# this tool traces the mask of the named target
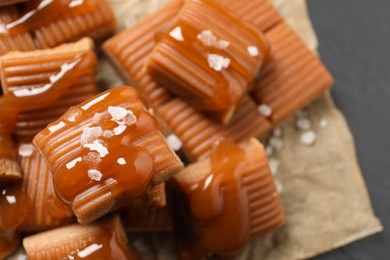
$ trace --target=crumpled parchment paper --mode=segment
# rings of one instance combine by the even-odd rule
[[[305,259],[341,246],[383,230],[380,222],[374,215],[367,190],[357,161],[353,138],[342,114],[336,108],[328,92],[307,108],[308,115],[312,124],[312,130],[317,134],[317,140],[313,146],[308,146],[301,143],[300,139],[302,132],[295,127],[296,121],[293,117],[282,124],[283,136],[283,148],[273,155],[280,165],[279,169],[275,177],[283,188],[281,194],[287,217],[287,222],[285,227],[275,233],[252,242],[242,254],[239,259],[286,260]],[[316,51],[318,43],[307,13],[305,0],[273,0],[274,5],[278,8],[289,23],[300,35],[312,51]],[[156,10],[169,0],[110,0],[114,8],[119,21],[118,30],[130,25]],[[173,243],[167,234],[144,235],[130,235],[130,241],[135,248],[148,259],[172,259],[174,254]],[[100,85],[114,87],[124,83],[106,59],[101,59],[100,66],[99,81]],[[318,127],[321,121],[325,120],[329,123],[326,128]]]

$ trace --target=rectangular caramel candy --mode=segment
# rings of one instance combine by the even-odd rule
[[[209,252],[227,256],[237,253],[251,240],[275,230],[284,224],[284,214],[263,146],[255,138],[238,145],[230,141],[223,141],[216,143],[209,158],[190,165],[173,178],[185,197],[190,211],[195,223],[200,244]]]
[[[109,219],[104,219],[89,225],[83,225],[75,224],[55,229],[27,237],[23,241],[23,245],[26,251],[27,257],[32,260],[73,259],[134,259],[134,255],[128,245],[126,237],[119,216],[115,216]]]
[[[213,0],[190,0],[185,3],[178,15],[166,32],[159,36],[158,42],[147,60],[146,69],[152,78],[159,84],[180,97],[196,109],[209,111],[234,110],[251,87],[253,79],[257,74],[262,64],[267,58],[269,50],[269,46],[263,34],[252,25],[239,17],[227,7]],[[225,118],[226,124],[231,118]]]
[[[74,220],[74,215],[69,206],[64,203],[60,200],[55,192],[53,184],[53,177],[45,160],[39,153],[32,143],[24,143],[19,145],[18,149],[21,167],[23,172],[22,189],[29,199],[30,206],[29,209],[28,216],[19,229],[26,232],[36,232],[63,225],[68,224]]]
[[[34,138],[34,143],[49,163],[51,169],[54,175],[54,183],[58,194],[65,202],[71,206],[80,223],[89,223],[116,209],[124,207],[129,199],[141,196],[153,186],[167,180],[174,174],[181,170],[183,166],[181,161],[169,147],[165,139],[159,130],[159,125],[146,108],[139,94],[133,87],[119,87],[100,94],[70,109],[56,121],[50,124]]]
[[[269,118],[273,125],[275,125],[306,105],[332,86],[333,82],[333,78],[325,67],[321,62],[307,47],[295,32],[284,22],[267,31],[266,35],[272,46],[271,58],[269,64],[262,70],[258,80],[256,82],[253,94],[258,104],[268,106],[272,112]]]
[[[68,84],[72,85],[68,89],[64,89],[57,101],[53,103],[43,104],[40,108],[21,112],[18,116],[14,135],[18,141],[31,142],[33,137],[40,131],[44,129],[49,123],[55,120],[60,116],[71,106],[79,103],[91,97],[97,92],[95,75],[97,65],[94,50],[94,45],[91,39],[85,38],[75,43],[67,44],[51,49],[41,50],[37,50],[29,52],[12,52],[5,55],[0,59],[0,73],[3,92],[5,97],[12,95],[22,98],[28,96],[32,96],[41,92],[39,91],[49,84],[55,84],[54,79],[63,75],[66,70],[72,74],[71,65],[76,59],[81,58],[85,60],[90,59],[90,63],[87,69],[74,72],[74,77],[68,79]]]
[[[155,110],[166,122],[171,131],[182,140],[184,149],[187,155],[191,160],[195,160],[206,157],[210,150],[213,143],[218,139],[227,135],[234,140],[239,141],[248,139],[254,136],[261,136],[270,130],[271,126],[267,119],[258,113],[255,103],[247,96],[242,102],[241,107],[228,126],[218,123],[207,115],[196,110],[181,99],[176,97],[152,80],[143,68],[144,64],[155,45],[155,36],[166,30],[166,28],[171,25],[181,6],[183,1],[172,1],[162,9],[134,26],[119,33],[106,42],[103,47],[112,62],[118,69],[126,80],[134,83],[138,86],[149,103]]]
[[[34,38],[32,36],[27,30],[22,30],[17,33],[8,33],[5,31],[0,34],[0,56],[5,54],[10,51],[18,50],[23,51],[30,51],[36,49],[36,46],[34,42]],[[0,26],[5,28],[7,24],[10,24],[20,19],[20,13],[19,9],[15,6],[6,6],[0,8]]]

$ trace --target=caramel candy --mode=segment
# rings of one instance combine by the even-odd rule
[[[59,119],[51,124],[34,138],[34,143],[45,157],[54,173],[54,185],[60,198],[71,206],[80,223],[89,223],[116,209],[124,207],[129,199],[141,196],[153,185],[166,181],[182,168],[182,163],[168,145],[160,132],[156,120],[149,113],[136,90],[129,87],[122,87],[107,91],[85,102],[71,108]]]
[[[208,116],[197,111],[181,99],[175,97],[170,93],[151,79],[151,78],[145,71],[143,67],[150,53],[156,44],[155,40],[157,35],[165,31],[172,23],[182,4],[182,1],[173,1],[159,11],[137,24],[133,27],[125,30],[113,37],[104,44],[103,48],[110,59],[128,82],[133,82],[138,86],[149,103],[162,118],[166,121],[169,128],[183,143],[183,149],[190,160],[196,160],[207,157],[210,151],[212,144],[221,137],[226,137],[236,141],[240,141],[248,139],[254,136],[260,136],[270,130],[271,125],[267,119],[258,113],[256,105],[249,97],[245,97],[237,113],[227,126],[218,123]]]
[[[234,108],[241,100],[250,87],[263,62],[268,55],[269,47],[262,33],[249,24],[239,19],[233,12],[212,0],[189,0],[184,5],[172,26],[169,27],[167,34],[163,35],[151,54],[147,62],[146,67],[152,78],[161,85],[173,92],[197,109],[202,110],[223,110]]]
[[[28,237],[23,240],[23,245],[26,251],[28,259],[32,260],[37,259],[41,260],[62,259],[135,259],[132,252],[127,244],[127,240],[120,221],[119,216],[113,218],[102,220],[90,225],[83,225],[75,224],[52,230]]]
[[[190,165],[173,178],[186,197],[190,210],[197,225],[200,243],[207,251],[223,255],[231,255],[240,251],[248,241],[263,235],[280,227],[284,224],[284,215],[281,203],[268,165],[268,161],[262,145],[254,138],[249,141],[238,145],[230,141],[222,141],[215,144],[210,158]]]
[[[333,78],[321,62],[306,46],[295,32],[284,22],[270,29],[266,34],[272,46],[272,52],[270,62],[262,71],[254,89],[253,94],[259,105],[266,105],[271,109],[272,113],[268,119],[275,125],[309,103],[333,85]]]
[[[23,2],[29,1],[31,0],[0,0],[0,6],[3,6],[10,5]]]
[[[31,143],[23,143],[25,144],[20,144],[18,148],[20,161],[23,173],[22,190],[28,197],[31,205],[29,208],[28,216],[22,224],[19,230],[31,232],[32,231],[39,231],[70,223],[73,219],[73,213],[70,208],[59,199],[55,192],[53,184],[52,175],[46,162],[36,149]]]
[[[1,259],[15,251],[20,242],[19,235],[17,230],[28,217],[28,213],[30,209],[30,204],[28,196],[23,192],[20,184],[15,184],[0,188],[0,259]]]
[[[36,134],[60,116],[71,106],[79,103],[93,96],[97,92],[95,75],[96,73],[96,60],[94,52],[94,45],[91,39],[85,38],[75,43],[64,44],[56,48],[29,52],[12,52],[5,55],[0,59],[0,72],[3,91],[5,96],[14,96],[18,97],[33,96],[45,91],[50,86],[47,84],[54,84],[56,78],[61,77],[65,71],[69,71],[73,76],[69,75],[68,87],[64,88],[62,94],[55,102],[42,104],[41,108],[27,111],[20,113],[17,118],[16,128],[14,134],[18,141],[30,142]],[[88,66],[85,70],[72,72],[72,67],[75,61],[81,58],[89,62]]]
[[[16,50],[25,51],[30,51],[36,49],[36,44],[35,46],[34,40],[32,36],[29,32],[25,31],[15,34],[10,34],[5,32],[7,31],[2,31],[0,34],[0,56],[5,54],[10,51]],[[7,6],[3,7],[0,7],[0,25],[2,28],[6,28],[7,24],[11,24],[19,19],[20,19],[20,14],[19,10],[17,6]],[[1,1],[0,4],[1,6]]]
[[[165,183],[161,183],[153,188],[149,193],[149,195],[138,199],[132,199],[126,207],[121,212],[121,217],[125,230],[132,232],[173,232],[172,221],[172,206],[169,198],[166,198]]]

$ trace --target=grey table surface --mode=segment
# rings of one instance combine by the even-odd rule
[[[308,0],[309,12],[319,39],[321,57],[335,78],[335,84],[332,94],[338,107],[345,115],[356,141],[358,158],[360,162],[376,214],[381,220],[384,226],[384,232],[359,241],[315,258],[317,260],[362,260],[373,259],[377,260],[390,259],[390,116],[390,0]]]

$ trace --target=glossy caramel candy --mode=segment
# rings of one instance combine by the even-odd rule
[[[143,68],[144,65],[150,53],[156,44],[156,39],[158,35],[166,31],[173,22],[182,5],[182,1],[172,1],[156,13],[146,18],[134,26],[121,32],[113,37],[104,44],[103,49],[120,72],[127,82],[133,82],[138,86],[149,103],[155,110],[159,116],[165,120],[172,133],[176,135],[183,143],[183,150],[190,159],[194,161],[206,157],[210,152],[213,143],[222,136],[237,141],[246,140],[254,136],[260,136],[271,130],[271,125],[265,117],[258,113],[256,105],[250,97],[245,97],[237,113],[228,125],[224,125],[217,122],[204,113],[199,112],[180,98],[175,97],[169,92],[154,81]]]
[[[48,166],[43,157],[39,153],[32,143],[25,143],[19,145],[18,149],[21,167],[22,167],[23,177],[21,190],[24,192],[28,199],[30,205],[28,215],[19,228],[19,230],[30,232],[35,231],[40,231],[66,224],[76,220],[73,217],[74,215],[70,208],[59,199],[55,192],[53,184],[53,178]]]
[[[27,256],[29,260],[75,259],[116,259],[120,260],[125,259],[136,259],[127,244],[127,240],[120,221],[119,216],[113,218],[101,220],[93,224],[87,225],[82,225],[76,224],[67,226],[41,233],[28,237],[23,240],[23,245],[26,251]]]
[[[268,161],[262,146],[257,140],[253,139],[247,142],[238,145],[230,141],[222,141],[215,144],[210,158],[188,166],[180,173],[173,178],[187,199],[188,205],[196,224],[200,244],[209,252],[216,253],[223,256],[228,256],[239,252],[249,241],[281,227],[284,223],[284,215],[281,203],[268,165]]]
[[[243,97],[252,86],[252,80],[257,74],[268,53],[269,46],[262,33],[246,22],[240,20],[232,11],[213,0],[191,0],[186,2],[172,25],[168,29],[168,33],[161,38],[148,59],[146,67],[152,78],[158,83],[176,94],[194,107],[199,110],[217,111],[233,109],[239,104]]]
[[[151,186],[165,181],[182,168],[182,163],[169,147],[159,130],[158,125],[153,116],[149,114],[137,91],[129,87],[122,87],[107,91],[85,102],[71,108],[59,119],[51,124],[34,138],[34,143],[48,161],[54,175],[54,184],[60,198],[71,206],[80,223],[89,223],[118,208],[124,207],[129,199],[141,196],[149,190]]]
[[[296,111],[307,105],[326,90],[330,88],[333,84],[333,79],[327,69],[315,55],[308,48],[294,31],[289,27],[287,23],[283,22],[266,32],[266,35],[272,46],[271,58],[269,64],[262,70],[258,80],[256,81],[253,94],[258,104],[268,106],[272,112],[269,118],[273,125],[277,125],[281,121],[291,115]]]

